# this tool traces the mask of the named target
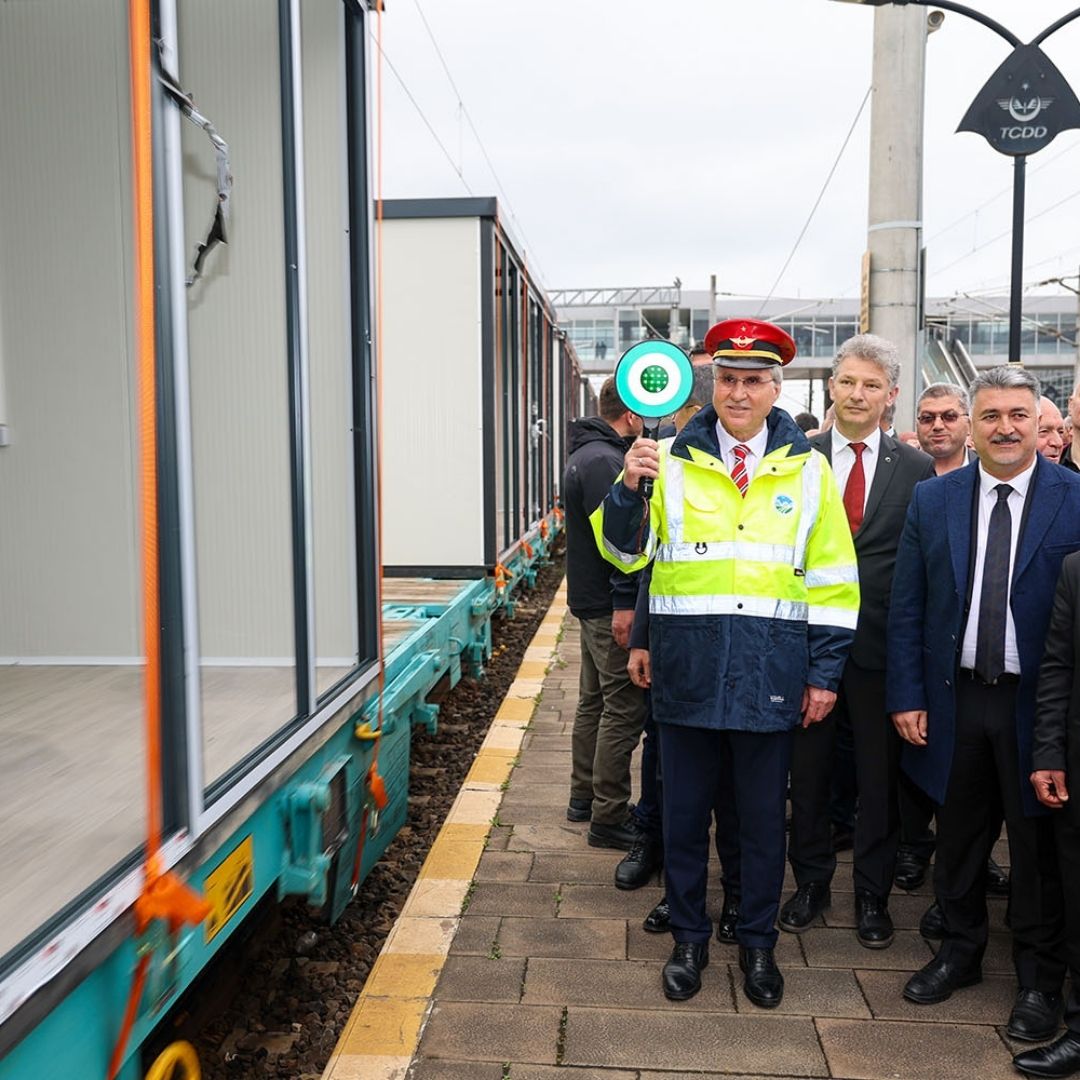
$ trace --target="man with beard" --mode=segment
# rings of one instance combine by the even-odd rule
[[[949,383],[936,383],[927,387],[920,396],[916,410],[917,435],[920,448],[934,459],[935,474],[940,476],[969,463],[973,455],[969,455],[967,443],[970,433],[970,409],[967,392],[959,386]]]

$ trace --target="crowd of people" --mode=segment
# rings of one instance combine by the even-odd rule
[[[1071,424],[1080,425],[1080,385],[1063,415],[1022,366],[985,370],[968,388],[942,383],[926,387],[916,404],[914,433],[892,430],[902,368],[895,346],[874,334],[857,335],[839,347],[829,380],[830,408],[822,426],[809,413],[793,418],[776,405],[795,344],[780,327],[738,318],[715,325],[691,355],[694,394],[653,441],[607,379],[600,392],[598,416],[573,424],[565,486],[569,608],[581,621],[582,660],[567,818],[589,823],[588,844],[625,851],[613,884],[635,890],[662,874],[664,897],[644,918],[645,929],[674,939],[660,982],[667,998],[684,1001],[699,992],[712,937],[737,947],[746,998],[763,1009],[780,1005],[785,985],[774,952],[780,932],[802,933],[830,906],[837,851],[851,846],[857,941],[868,949],[888,949],[895,937],[888,902],[893,888],[917,889],[932,868],[935,897],[919,925],[924,937],[940,942],[933,959],[906,981],[904,998],[929,1007],[980,981],[989,932],[987,894],[1006,894],[1018,990],[1006,1029],[1011,1038],[1038,1044],[1013,1059],[1028,1076],[1064,1077],[1080,1071],[1080,810],[1069,799],[1070,764],[1080,765],[1080,693],[1072,674],[1080,656],[1080,474],[1072,459]],[[716,926],[706,904],[711,827],[722,873]],[[631,804],[631,757],[643,737],[639,798]],[[995,864],[991,851],[1002,834],[1008,842],[1010,873]],[[784,898],[785,859],[796,889]]]

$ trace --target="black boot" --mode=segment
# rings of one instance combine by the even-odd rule
[[[571,798],[568,803],[566,814],[567,820],[573,822],[582,822],[589,821],[591,817],[593,799],[579,799]]]
[[[736,944],[735,930],[740,914],[738,897],[730,897],[725,893],[723,908],[717,925],[716,936],[718,941],[725,944]]]
[[[608,825],[593,821],[587,833],[586,839],[589,846],[629,851],[640,838],[640,834],[635,826],[632,817],[622,824]]]
[[[1080,1071],[1080,1034],[1069,1030],[1057,1040],[1049,1045],[1024,1052],[1014,1057],[1013,1062],[1014,1067],[1021,1072],[1031,1076],[1053,1078],[1064,1078]]]
[[[982,982],[982,973],[979,967],[962,967],[952,961],[942,958],[940,952],[919,971],[912,975],[906,984],[902,994],[905,999],[916,1004],[936,1004],[949,998],[955,990]]]
[[[924,857],[912,849],[900,847],[897,853],[894,876],[896,886],[908,891],[912,891],[919,888],[925,880],[930,859]]]
[[[1005,870],[992,858],[988,858],[986,874],[986,890],[988,895],[1009,897],[1010,893],[1010,873]]]
[[[740,967],[744,974],[744,993],[752,1003],[762,1008],[775,1008],[781,1003],[784,989],[784,980],[775,962],[773,948],[740,947],[739,954]]]
[[[664,965],[662,977],[664,994],[668,999],[677,1001],[686,1000],[695,995],[701,988],[701,972],[708,964],[708,945],[700,943],[680,943],[676,942],[668,962]]]
[[[943,940],[946,928],[943,910],[935,899],[920,920],[919,929],[921,936],[928,940]]]
[[[616,867],[614,881],[617,888],[625,890],[633,890],[648,884],[655,874],[662,867],[662,846],[654,840],[640,835],[627,854]]]
[[[884,949],[891,945],[894,939],[894,926],[887,907],[887,901],[866,890],[856,890],[855,901],[857,924],[857,938],[860,944],[869,949]]]
[[[824,909],[831,905],[831,893],[828,883],[820,882],[811,882],[797,888],[795,893],[780,910],[778,922],[781,928],[787,931],[798,933],[808,928]]]
[[[643,925],[644,930],[651,933],[665,933],[669,930],[670,922],[670,909],[666,894],[647,915],[644,920]]]
[[[1014,1006],[1011,1012],[1006,1032],[1010,1038],[1031,1042],[1041,1042],[1053,1037],[1060,1026],[1063,1002],[1061,993],[1049,993],[1027,988],[1020,988],[1017,994]]]

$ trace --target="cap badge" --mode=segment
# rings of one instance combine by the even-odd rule
[[[746,336],[732,338],[732,343],[736,349],[750,349],[754,342],[754,338]]]

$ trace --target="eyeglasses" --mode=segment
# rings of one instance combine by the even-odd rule
[[[741,378],[726,373],[717,376],[716,381],[727,390],[733,390],[740,384],[748,391],[753,392],[773,383],[773,378],[757,375],[752,375]]]
[[[936,420],[940,419],[945,424],[950,426],[958,422],[962,417],[966,417],[968,414],[959,412],[955,410],[949,410],[941,413],[920,413],[917,417],[917,421],[920,426],[928,427],[932,427]]]

